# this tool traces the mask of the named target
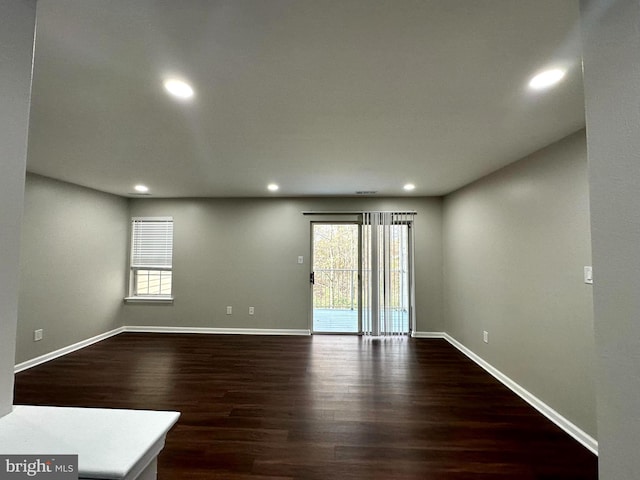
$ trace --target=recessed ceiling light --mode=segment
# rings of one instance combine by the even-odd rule
[[[411,183],[409,183],[403,186],[404,190],[409,191],[411,191],[415,189],[415,185]]]
[[[192,87],[187,83],[181,80],[175,79],[168,79],[164,81],[164,87],[168,93],[180,99],[188,99],[194,96],[194,91]]]
[[[539,90],[547,88],[554,85],[563,79],[567,71],[562,69],[557,68],[544,71],[536,75],[531,79],[529,83],[529,87],[535,90]]]
[[[272,183],[267,186],[268,190],[274,192],[278,190],[279,190],[279,186],[276,184]]]
[[[134,190],[137,192],[142,193],[146,193],[150,190],[149,189],[147,186],[140,184],[136,185],[135,184]]]

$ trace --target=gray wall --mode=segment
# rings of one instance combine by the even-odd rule
[[[446,197],[444,203],[444,276],[446,329],[453,337],[588,433],[595,437],[596,421],[594,381],[592,377],[594,358],[592,287],[583,283],[583,267],[591,264],[588,187],[585,138],[583,131],[569,137],[470,185]],[[483,342],[483,330],[489,331],[489,344]]]
[[[586,103],[594,269],[594,301],[598,368],[597,372],[599,453],[600,478],[604,480],[626,480],[637,477],[640,470],[640,456],[637,449],[640,444],[640,137],[640,111],[638,107],[640,96],[640,35],[637,28],[640,23],[640,7],[637,0],[582,2],[582,31],[584,58],[584,76]]]
[[[309,329],[310,296],[309,285],[310,223],[315,217],[303,216],[301,212],[308,210],[375,210],[412,209],[418,212],[416,220],[416,249],[417,329],[421,331],[442,331],[442,271],[441,200],[432,198],[378,199],[351,198],[347,199],[314,198],[304,199],[275,198],[271,199],[226,199],[132,200],[131,216],[174,216],[174,287],[175,301],[173,305],[125,305],[123,315],[123,325],[282,329]],[[226,305],[234,306],[234,315],[227,316],[225,310]],[[255,316],[248,316],[248,306],[255,306]],[[296,264],[299,254],[305,257],[304,265]]]
[[[0,66],[2,73],[0,84],[0,417],[9,412],[13,403],[14,359],[18,302],[20,230],[23,202],[24,183],[27,149],[27,141],[34,28],[35,24],[35,1],[0,0]]]
[[[16,357],[17,363],[39,356],[116,328],[121,325],[119,317],[125,292],[128,239],[128,207],[126,199],[43,177],[29,174],[26,181],[25,202],[21,251],[21,268]],[[44,339],[38,342],[33,341],[34,329],[44,329]]]

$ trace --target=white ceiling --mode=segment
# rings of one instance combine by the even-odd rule
[[[584,127],[578,0],[39,0],[28,167],[29,171],[120,195],[130,195],[136,183],[146,183],[154,196],[271,196],[265,185],[274,181],[282,187],[276,195],[351,195],[360,190],[377,191],[379,195],[406,195],[401,186],[412,181],[417,187],[412,194],[441,196]],[[553,64],[569,68],[565,81],[547,92],[531,92],[526,85],[532,74]],[[161,82],[169,75],[187,79],[197,92],[190,102],[179,102],[165,94]]]

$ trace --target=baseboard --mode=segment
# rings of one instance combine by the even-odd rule
[[[410,334],[412,338],[437,338],[444,339],[445,337],[445,333],[443,332],[424,332],[414,331]]]
[[[127,332],[146,333],[184,333],[207,334],[247,335],[281,335],[306,336],[310,335],[310,330],[306,329],[262,329],[240,328],[219,328],[197,327],[173,327],[151,326],[125,326],[123,331]]]
[[[25,370],[63,356],[91,345],[116,335],[124,331],[123,326],[115,329],[65,347],[32,359],[15,365],[14,369],[14,373],[18,373]]]
[[[590,451],[598,456],[598,441],[592,437],[541,400],[477,355],[445,332],[443,338],[494,377],[519,396],[533,407]]]

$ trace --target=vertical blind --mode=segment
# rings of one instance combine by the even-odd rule
[[[363,212],[362,262],[363,281],[362,285],[363,307],[363,334],[377,336],[407,334],[414,326],[415,320],[413,250],[413,228],[414,212]]]
[[[172,265],[173,235],[173,219],[170,217],[133,217],[132,222],[131,268],[144,269],[170,269]]]

